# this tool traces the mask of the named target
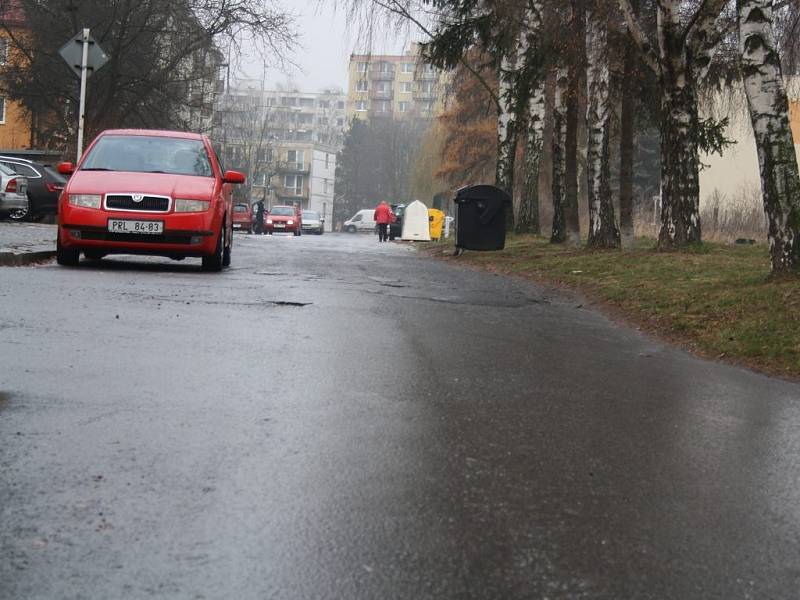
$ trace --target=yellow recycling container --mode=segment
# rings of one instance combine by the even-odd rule
[[[429,230],[431,239],[438,241],[441,237],[445,217],[445,213],[437,209],[428,209],[429,223]]]

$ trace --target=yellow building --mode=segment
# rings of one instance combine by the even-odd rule
[[[351,55],[348,73],[347,108],[348,121],[353,119],[396,118],[429,118],[439,115],[443,110],[448,79],[447,74],[423,62],[419,56],[418,47],[414,44],[410,50],[401,55]]]
[[[9,150],[30,148],[32,143],[31,134],[31,122],[30,115],[21,104],[8,100],[5,91],[0,89],[0,149]],[[25,24],[24,13],[16,1],[12,0],[4,3],[0,11],[0,22],[17,36],[24,35]],[[0,28],[0,69],[11,62],[19,59],[11,38],[5,28]]]

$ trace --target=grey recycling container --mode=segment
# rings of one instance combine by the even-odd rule
[[[462,188],[457,191],[454,201],[456,205],[456,248],[480,251],[503,250],[505,243],[505,211],[511,209],[511,198],[506,192],[499,188],[489,185],[475,185]]]

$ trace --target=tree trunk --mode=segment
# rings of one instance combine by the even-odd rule
[[[588,94],[587,125],[589,129],[589,136],[587,153],[589,197],[589,231],[588,246],[595,248],[617,248],[620,244],[620,235],[616,225],[610,187],[609,150],[610,101],[609,88],[610,78],[608,60],[608,26],[607,19],[602,12],[603,8],[592,3],[587,11],[587,90]]]
[[[696,136],[698,123],[696,102],[693,87],[684,75],[684,86],[674,86],[662,94],[661,151],[661,192],[662,198],[661,227],[658,240],[658,249],[670,250],[701,242],[701,229],[699,211],[699,161]]]
[[[677,0],[660,0],[658,5],[659,19],[659,44],[661,56],[661,191],[662,201],[661,226],[657,247],[662,250],[669,250],[701,242],[701,231],[699,211],[699,161],[697,145],[698,120],[694,76],[689,66],[685,27],[681,18],[681,2]]]
[[[513,197],[514,168],[517,140],[517,125],[514,96],[516,92],[514,63],[510,60],[508,56],[504,56],[501,63],[500,71],[498,75],[499,86],[498,101],[500,106],[497,122],[497,135],[498,139],[495,178],[495,185]],[[514,212],[513,205],[506,207],[506,231],[512,231],[514,226]]]
[[[619,198],[621,243],[623,248],[628,249],[632,248],[634,244],[633,205],[633,166],[635,134],[634,129],[635,113],[638,103],[636,86],[639,76],[637,65],[636,49],[631,39],[626,38],[621,93],[620,120],[620,184]],[[633,9],[638,12],[638,0],[632,0]]]
[[[545,113],[545,87],[543,79],[533,91],[527,105],[528,110],[527,119],[527,137],[524,161],[524,186],[520,206],[520,211],[516,229],[517,233],[540,233],[539,208],[539,171],[542,154],[543,132]]]
[[[585,12],[583,0],[571,0],[571,23],[572,37],[575,41],[572,50],[573,54],[569,70],[567,106],[565,120],[564,164],[565,174],[565,198],[564,211],[566,238],[567,243],[578,248],[581,244],[578,175],[578,149],[579,109],[581,93],[584,88],[583,81],[586,54],[585,41]]]
[[[552,160],[552,192],[553,214],[552,230],[550,243],[564,243],[567,239],[567,235],[565,211],[566,197],[566,137],[567,133],[566,120],[569,78],[568,70],[564,68],[558,68],[556,76],[555,94],[553,109]]]
[[[781,71],[780,59],[772,32],[773,0],[737,0],[741,66],[752,125],[756,140],[764,208],[768,223],[768,236],[773,276],[800,271],[800,176],[788,116],[788,102]]]

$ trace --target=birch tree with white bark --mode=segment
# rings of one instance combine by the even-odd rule
[[[588,246],[595,248],[615,248],[620,246],[620,235],[616,224],[610,186],[609,145],[609,132],[611,107],[608,32],[608,15],[601,4],[601,0],[596,0],[588,4],[586,16],[587,86],[588,105],[587,110],[587,124],[589,133],[587,150],[589,203],[589,229]]]
[[[773,0],[737,0],[737,9],[741,70],[752,126],[756,141],[764,208],[768,223],[768,237],[773,275],[800,272],[800,177],[794,145],[788,117],[788,101],[782,74],[780,58],[773,33]]]
[[[629,0],[618,0],[632,38],[640,50],[643,60],[654,72],[659,81],[661,97],[661,188],[662,204],[658,248],[664,250],[675,249],[702,242],[699,206],[699,168],[698,137],[700,124],[698,116],[697,84],[705,79],[722,31],[718,21],[728,0],[704,0],[689,12],[687,3],[681,0],[656,0],[657,17],[656,28],[657,43],[655,48],[647,37]]]

